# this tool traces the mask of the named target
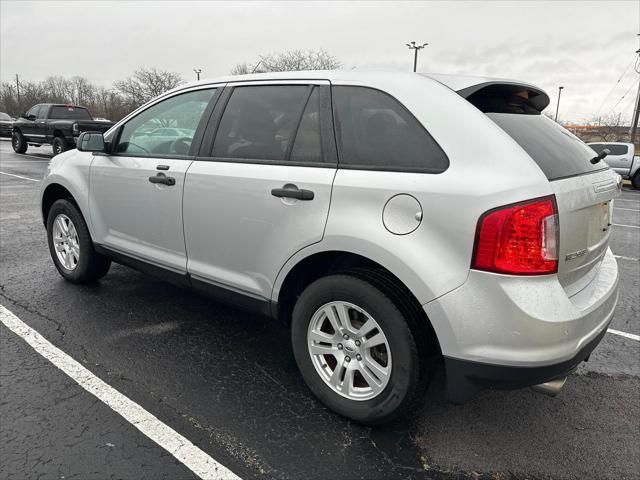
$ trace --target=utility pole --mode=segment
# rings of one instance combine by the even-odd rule
[[[417,68],[417,65],[418,51],[429,45],[428,43],[425,43],[421,45],[416,45],[416,41],[412,41],[410,44],[406,44],[406,46],[408,46],[410,50],[413,49],[414,51],[414,59],[413,72],[416,72]]]
[[[19,77],[17,73],[16,76],[16,81],[17,99],[19,105],[20,103],[20,98],[19,81]]]
[[[202,69],[194,69],[192,70],[196,73],[197,77],[198,82],[200,79],[200,75],[202,71]]]
[[[559,108],[561,93],[562,89],[564,89],[564,86],[559,86],[558,92],[557,109],[556,107],[555,119],[556,123],[558,120],[558,116]]]
[[[637,146],[636,135],[638,127],[638,122],[640,114],[640,82],[639,82],[635,105],[634,109],[634,113],[632,119],[632,124],[630,134],[630,142]],[[638,58],[637,62],[635,66],[635,71],[640,75],[640,49],[636,50],[636,52],[638,54]],[[640,36],[640,34],[637,35]]]

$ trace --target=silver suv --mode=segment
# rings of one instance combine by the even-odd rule
[[[611,321],[618,296],[618,267],[609,247],[612,200],[621,188],[620,178],[588,146],[540,113],[549,104],[547,93],[528,83],[474,77],[325,71],[252,75],[197,82],[169,91],[127,116],[105,134],[84,132],[76,149],[54,157],[42,185],[42,208],[51,255],[60,275],[74,283],[94,281],[106,274],[112,261],[157,274],[237,306],[290,323],[293,351],[302,376],[315,395],[334,411],[363,423],[382,423],[411,409],[440,364],[445,369],[448,399],[461,403],[485,387],[516,388],[531,386],[554,394],[567,376],[597,346]]]

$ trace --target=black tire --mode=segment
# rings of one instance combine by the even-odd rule
[[[637,190],[640,190],[640,169],[637,170],[631,181],[633,188]]]
[[[27,151],[28,145],[20,131],[15,131],[12,135],[12,146],[15,152],[20,154],[24,154]]]
[[[59,137],[55,137],[52,143],[53,152],[53,156],[59,155],[60,154],[68,150],[67,146],[63,138]]]
[[[96,252],[85,221],[82,215],[77,208],[71,201],[64,199],[60,199],[55,202],[50,209],[47,220],[47,236],[50,253],[56,267],[63,278],[68,281],[76,284],[92,282],[102,278],[109,270],[111,263],[111,259]],[[64,267],[58,258],[55,249],[53,239],[53,225],[56,217],[61,214],[66,215],[74,224],[78,237],[78,242],[80,253],[77,265],[71,270]]]
[[[420,356],[416,336],[401,311],[385,292],[359,277],[359,272],[347,273],[322,277],[307,287],[297,301],[292,314],[292,341],[294,354],[300,371],[307,385],[322,403],[339,414],[364,424],[382,424],[409,413],[416,404],[416,396],[420,393],[429,376],[423,360]],[[382,392],[368,400],[355,400],[344,397],[330,388],[316,371],[307,346],[307,332],[314,313],[322,306],[333,301],[345,301],[358,306],[371,315],[380,326],[389,343],[392,359],[392,369],[388,383]]]

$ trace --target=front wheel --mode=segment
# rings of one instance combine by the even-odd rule
[[[421,363],[415,338],[407,322],[400,311],[385,293],[362,279],[348,274],[332,275],[319,279],[306,288],[296,303],[292,317],[292,341],[295,358],[301,373],[308,386],[322,402],[337,413],[365,424],[381,424],[409,411],[419,387]]]
[[[638,169],[635,174],[632,178],[632,180],[631,180],[633,188],[637,190],[640,190],[640,169]]]
[[[110,267],[111,260],[95,251],[87,226],[81,213],[73,203],[65,199],[59,199],[52,205],[47,218],[47,234],[50,253],[56,267],[60,274],[67,280],[73,283],[84,283],[94,281],[106,275]]]
[[[23,136],[19,131],[15,131],[12,135],[12,146],[15,152],[20,154],[24,154],[27,150],[28,146]]]

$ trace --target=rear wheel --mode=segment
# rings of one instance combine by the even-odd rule
[[[639,190],[640,190],[640,169],[638,169],[632,179],[632,185],[634,189]]]
[[[104,276],[110,268],[111,260],[95,251],[89,232],[83,217],[75,205],[67,199],[56,200],[50,209],[47,220],[47,234],[50,253],[56,267],[60,274],[67,280],[73,283],[84,283],[94,281]]]
[[[63,138],[59,137],[55,137],[52,144],[53,152],[54,156],[55,156],[64,152],[68,149],[65,142]]]
[[[15,152],[20,154],[24,154],[27,150],[28,146],[23,136],[19,131],[15,131],[12,135],[12,146]]]
[[[385,293],[366,281],[348,273],[328,276],[316,281],[306,288],[296,303],[292,317],[292,338],[294,354],[302,375],[311,390],[328,407],[340,414],[365,424],[378,424],[386,422],[410,410],[413,405],[423,373],[416,340],[412,331],[401,312]]]

